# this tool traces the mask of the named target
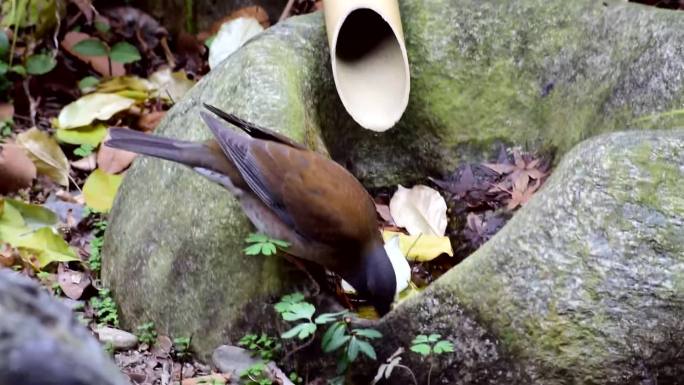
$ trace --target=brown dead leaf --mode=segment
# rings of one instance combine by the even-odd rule
[[[5,121],[10,119],[13,118],[14,112],[14,108],[13,104],[9,103],[0,103],[0,121]]]
[[[0,244],[0,267],[11,267],[20,260],[20,256],[17,250],[13,248],[7,243]]]
[[[0,193],[4,194],[16,191],[26,187],[31,186],[33,180],[36,176],[37,170],[34,164],[21,146],[13,143],[8,143],[0,147],[0,182]]]
[[[376,211],[384,221],[391,225],[395,225],[395,223],[391,215],[389,206],[384,204],[375,203],[375,207]]]
[[[113,148],[104,145],[100,147],[97,156],[97,162],[99,169],[102,169],[105,173],[112,174],[116,174],[124,170],[130,165],[137,154],[132,152]],[[105,143],[110,138],[109,133],[105,139]]]
[[[166,111],[154,111],[149,113],[141,115],[137,122],[139,130],[146,132],[150,132],[154,130],[165,115]]]
[[[57,277],[60,288],[61,288],[66,296],[74,300],[78,300],[82,295],[84,291],[90,284],[90,278],[85,273],[78,271],[68,269],[64,264],[59,264],[58,269]]]
[[[182,385],[190,385],[213,384],[211,385],[220,384],[225,384],[229,383],[231,376],[227,373],[213,373],[213,374],[191,378],[185,379],[182,381]]]
[[[89,56],[81,55],[72,48],[81,41],[93,37],[85,33],[72,31],[67,33],[62,41],[62,45],[68,53],[76,57],[80,60],[91,65],[95,71],[104,76],[110,76],[109,67],[109,60],[107,56]],[[126,74],[126,72],[123,64],[118,62],[112,61],[111,63],[112,77],[122,76]]]
[[[85,171],[92,171],[97,167],[96,156],[95,154],[91,154],[77,161],[70,162],[71,166],[77,169]]]
[[[512,210],[520,206],[524,206],[531,198],[541,185],[541,180],[535,180],[533,184],[529,185],[525,185],[525,189],[518,189],[515,185],[511,193],[511,198],[507,205],[507,210]]]

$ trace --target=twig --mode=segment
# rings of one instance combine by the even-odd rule
[[[283,358],[283,361],[287,361],[293,354],[309,346],[313,342],[315,338],[315,334],[312,334],[309,339],[303,344],[296,347],[292,350],[287,353]]]
[[[418,385],[417,379],[416,378],[413,372],[408,366],[402,364],[398,364],[395,366],[404,369],[410,373],[408,374],[410,374],[414,384],[417,385]]]
[[[284,8],[279,18],[278,22],[280,22],[287,18],[290,14],[291,11],[294,4],[294,0],[288,0],[288,2]]]
[[[428,374],[427,381],[427,385],[430,385],[431,375],[432,370],[433,368],[433,364],[431,360],[429,369]]]
[[[56,0],[55,5],[55,11],[56,23],[57,23],[54,34],[53,35],[53,39],[55,47],[53,58],[56,58],[58,51],[59,47],[58,36],[61,26],[61,19],[59,13],[59,7],[60,2]]]
[[[32,126],[36,126],[36,119],[35,121],[36,113],[36,106],[37,102],[31,96],[28,82],[28,78],[23,81],[23,87],[26,95],[29,101],[30,113],[30,117]]]

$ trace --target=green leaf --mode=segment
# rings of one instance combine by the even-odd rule
[[[42,75],[47,73],[51,71],[55,67],[57,63],[55,59],[51,56],[46,54],[37,54],[29,57],[26,62],[26,69],[29,74],[34,75]]]
[[[327,330],[324,334],[321,341],[321,345],[323,349],[327,349],[326,348],[329,344],[331,340],[333,335],[337,333],[340,328],[344,329],[345,327],[345,323],[341,321],[340,321],[333,323]]]
[[[81,158],[91,155],[95,147],[89,144],[83,144],[76,148],[73,152],[74,154],[81,157]]]
[[[374,360],[378,359],[375,351],[372,345],[366,341],[360,340],[359,339],[358,344],[359,350],[369,358]]]
[[[302,301],[306,298],[303,294],[299,292],[294,292],[296,293],[289,294],[282,297],[280,301],[283,302],[291,303],[292,304],[297,303]]]
[[[359,351],[359,341],[356,337],[352,337],[349,341],[348,348],[347,346],[346,356],[350,363],[351,362],[355,361],[358,355]]]
[[[290,246],[290,243],[287,242],[282,240],[276,239],[270,239],[270,242],[277,246],[281,248],[286,248]]]
[[[4,57],[8,52],[10,48],[10,45],[8,37],[5,31],[0,30],[0,58]]]
[[[381,338],[382,334],[378,331],[374,329],[355,329],[354,328],[353,333],[359,336],[365,337],[370,339]]]
[[[266,243],[262,244],[262,254],[268,256],[272,255],[276,253],[276,246],[271,243]]]
[[[81,92],[85,92],[86,90],[91,89],[98,85],[101,81],[96,77],[92,76],[88,76],[83,78],[78,82],[78,86],[81,91]]]
[[[100,144],[107,134],[107,127],[103,124],[97,124],[71,129],[57,129],[55,132],[55,137],[59,142],[80,145],[88,145],[94,148]]]
[[[441,337],[441,335],[439,334],[430,334],[428,338],[428,341],[433,343],[438,341]]]
[[[107,55],[107,48],[105,44],[101,40],[93,38],[85,39],[79,42],[73,46],[74,51],[80,54],[87,56],[102,56]]]
[[[22,76],[26,76],[27,74],[26,68],[24,66],[20,65],[15,65],[10,68],[10,70],[13,72],[18,74]]]
[[[434,353],[439,354],[450,352],[454,352],[454,344],[447,340],[441,340],[434,345],[433,349]]]
[[[431,350],[430,346],[428,344],[420,343],[419,344],[415,344],[410,347],[410,350],[414,352],[424,356],[428,356],[430,354]]]
[[[63,262],[76,261],[78,258],[75,253],[64,240],[61,236],[57,234],[49,227],[44,227],[34,231],[24,232],[16,235],[8,242],[13,246],[19,249],[22,258],[29,261],[38,268],[41,269],[53,262]]]
[[[42,206],[23,202],[18,200],[6,198],[5,201],[5,210],[10,211],[10,207],[16,210],[22,219],[22,226],[26,226],[30,229],[36,229],[47,226],[50,227],[56,225],[58,222],[58,217],[54,212]],[[3,223],[2,219],[0,219],[0,223]]]
[[[86,204],[95,211],[100,212],[109,212],[113,203],[117,190],[121,183],[122,179],[122,175],[116,175],[108,174],[98,168],[91,173],[86,180],[83,187],[83,194]]]
[[[328,345],[323,348],[324,352],[328,353],[334,351],[338,349],[345,344],[351,339],[351,336],[345,334],[346,330],[343,328],[336,331],[332,336]]]
[[[108,23],[98,20],[94,22],[94,24],[95,28],[100,32],[105,33],[109,31],[110,30],[110,26]]]
[[[111,48],[110,55],[111,60],[121,63],[132,63],[137,61],[141,59],[140,53],[136,47],[127,42],[118,42]]]
[[[334,313],[325,313],[321,314],[315,319],[315,323],[319,324],[323,324],[338,320],[340,317],[345,315],[349,312],[346,310]]]
[[[292,321],[300,319],[310,319],[315,312],[315,308],[312,304],[304,302],[300,302],[291,305],[287,311],[282,314],[283,319],[287,321]]]
[[[260,244],[253,244],[242,250],[244,251],[246,255],[258,255],[261,253],[262,245]]]
[[[299,324],[281,335],[282,338],[289,339],[294,338],[296,335],[300,339],[304,339],[311,335],[315,332],[316,328],[316,324],[309,322]]]
[[[265,235],[258,233],[250,233],[246,239],[247,244],[248,243],[263,243],[267,241],[268,241],[268,237]]]
[[[8,64],[3,61],[0,61],[0,76],[5,75],[9,69],[9,68]]]
[[[429,336],[423,335],[417,335],[412,342],[412,344],[426,343],[429,342],[428,337]]]

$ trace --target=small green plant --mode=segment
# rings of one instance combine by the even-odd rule
[[[283,249],[289,247],[289,243],[285,241],[271,238],[263,234],[252,233],[244,240],[251,245],[242,250],[248,255],[257,255],[261,254],[267,256],[274,255],[278,248]]]
[[[295,372],[293,370],[288,376],[289,379],[295,384],[303,384],[304,379]]]
[[[454,345],[449,341],[441,338],[441,334],[431,334],[429,335],[419,335],[414,338],[410,347],[410,350],[420,355],[424,358],[428,358],[430,363],[427,380],[427,384],[429,385],[432,370],[434,363],[433,356],[454,352]]]
[[[118,312],[116,304],[111,296],[111,293],[109,289],[100,289],[97,297],[93,297],[90,302],[91,306],[93,309],[98,324],[110,325],[118,328],[119,323]]]
[[[0,139],[4,139],[9,137],[11,135],[14,122],[12,118],[8,118],[10,119],[0,121]]]
[[[191,337],[179,337],[173,339],[174,355],[180,360],[184,360],[190,357],[191,353],[190,349]]]
[[[154,323],[152,322],[148,322],[138,326],[135,333],[138,338],[139,342],[151,346],[156,342],[157,334]]]
[[[141,59],[140,53],[136,47],[126,41],[117,43],[110,47],[100,40],[96,38],[91,38],[89,39],[85,39],[74,45],[73,49],[78,53],[85,56],[107,56],[112,61],[125,64],[135,62]]]
[[[92,225],[95,229],[94,236],[90,243],[90,254],[88,262],[90,269],[94,272],[99,272],[101,268],[102,263],[101,254],[101,249],[103,245],[104,241],[104,233],[109,223],[105,220],[98,220]],[[85,209],[89,211],[87,207]]]
[[[269,378],[267,370],[265,364],[260,362],[255,364],[251,366],[240,374],[240,378],[245,379],[245,385],[272,385],[273,381]]]
[[[82,157],[80,158],[86,157],[92,154],[94,149],[93,145],[87,144],[81,144],[80,146],[75,149],[74,149],[73,153],[78,156]]]
[[[354,362],[361,353],[374,360],[377,358],[374,348],[367,340],[381,338],[381,333],[374,329],[351,329],[351,320],[347,317],[348,311],[333,313],[324,313],[312,320],[315,310],[315,306],[305,301],[302,293],[295,293],[284,296],[274,307],[285,321],[301,321],[280,336],[285,339],[291,339],[296,337],[301,340],[308,338],[311,342],[319,325],[331,324],[323,336],[321,344],[322,348],[325,353],[339,352],[338,359],[338,373],[345,373],[350,363]]]
[[[238,345],[249,349],[254,355],[258,356],[265,361],[272,361],[281,348],[281,344],[276,339],[269,336],[264,333],[260,335],[252,334],[248,334],[244,336],[239,340]]]

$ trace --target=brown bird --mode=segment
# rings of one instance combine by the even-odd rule
[[[214,135],[213,139],[203,143],[176,140],[121,128],[110,128],[110,138],[105,145],[184,164],[204,176],[228,189],[239,201],[245,213],[259,231],[290,243],[287,254],[317,263],[338,274],[348,282],[383,315],[389,311],[395,296],[396,282],[394,271],[383,244],[372,199],[356,178],[340,165],[276,132],[255,125],[206,104],[206,108],[227,122],[245,131],[248,135],[238,133],[205,111],[199,113]]]

